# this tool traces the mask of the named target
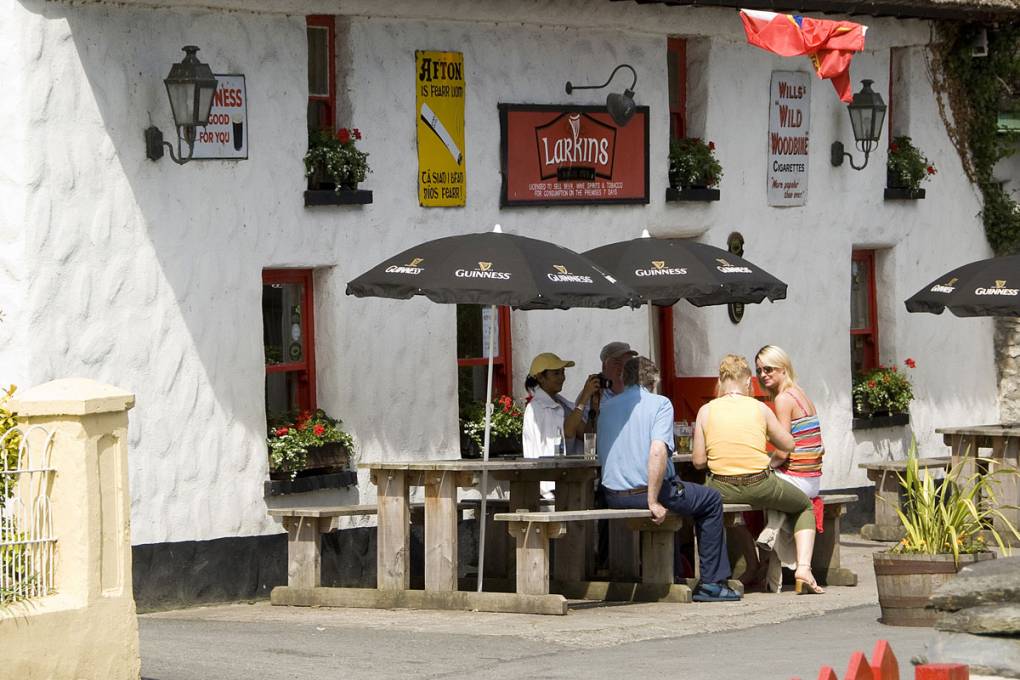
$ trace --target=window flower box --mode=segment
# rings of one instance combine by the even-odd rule
[[[672,202],[698,201],[707,202],[720,200],[720,190],[703,186],[691,186],[689,187],[676,188],[670,187],[666,189],[666,202]]]
[[[866,417],[853,417],[851,430],[862,430],[904,426],[910,423],[909,413],[880,414],[876,413]]]
[[[304,207],[340,205],[364,205],[373,203],[373,194],[372,190],[354,189],[317,189],[304,191]]]

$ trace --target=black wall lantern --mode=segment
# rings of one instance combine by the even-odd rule
[[[615,68],[605,83],[597,86],[575,86],[569,80],[565,87],[567,94],[572,94],[573,90],[592,89],[599,89],[607,87],[620,68],[626,68],[630,70],[633,76],[633,81],[630,87],[625,89],[623,93],[611,93],[607,96],[606,103],[607,111],[617,125],[621,127],[625,126],[636,112],[636,105],[633,98],[636,85],[636,72],[633,67],[628,64],[621,64]]]
[[[195,56],[199,48],[195,46],[186,46],[182,48],[186,55],[182,61],[173,65],[168,76],[164,81],[170,102],[178,139],[176,156],[171,144],[164,141],[162,132],[154,125],[145,130],[146,156],[153,161],[162,158],[164,145],[169,150],[171,159],[180,165],[190,161],[193,153],[197,127],[205,127],[208,123],[212,103],[217,84],[210,67]],[[188,146],[187,157],[182,154],[181,145],[182,139]]]
[[[861,90],[853,95],[852,102],[847,106],[857,149],[864,153],[864,162],[858,167],[849,153],[845,153],[843,144],[837,141],[831,145],[831,164],[838,167],[842,164],[844,156],[850,159],[850,166],[856,170],[862,170],[866,167],[870,151],[880,138],[887,107],[880,94],[871,89],[872,80],[863,79]]]

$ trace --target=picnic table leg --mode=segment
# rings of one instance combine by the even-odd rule
[[[640,531],[642,552],[641,582],[647,584],[674,584],[674,540],[676,531],[680,528],[682,521],[680,517],[673,515],[668,515],[661,524],[657,525],[649,520],[642,520],[632,521],[631,528]]]
[[[989,466],[989,473],[994,475],[992,484],[1001,512],[1014,526],[1020,527],[1020,510],[1004,508],[1005,505],[1020,506],[1020,461],[1017,456],[1020,451],[1020,439],[1013,437],[1002,437],[993,439],[992,462]],[[995,518],[995,527],[1007,545],[1017,545],[1018,541],[1000,519]]]
[[[377,587],[381,590],[407,590],[409,586],[409,524],[410,524],[407,480],[405,471],[400,470],[381,470],[376,473],[378,515],[377,554]]]
[[[572,583],[584,581],[586,576],[586,567],[589,548],[593,543],[591,537],[591,524],[587,522],[577,523],[559,542],[557,546],[554,567],[554,579],[561,583]],[[590,508],[593,501],[591,490],[591,478],[584,480],[557,480],[556,485],[556,493],[555,506],[557,511],[585,509]]]
[[[884,541],[899,541],[904,534],[897,512],[901,506],[899,497],[900,487],[899,477],[894,470],[867,469],[867,475],[874,484],[875,492],[875,523],[864,525],[861,529],[861,536],[869,540]]]
[[[962,489],[968,487],[967,482],[977,471],[976,458],[978,454],[977,437],[966,435],[951,435],[951,447],[952,469]]]
[[[812,560],[812,571],[817,580],[823,585],[856,586],[858,578],[855,572],[841,567],[840,556],[840,517],[847,511],[843,504],[826,504],[824,508],[823,521],[824,532],[817,535]]]
[[[544,595],[549,594],[550,575],[549,562],[549,540],[563,536],[566,532],[566,524],[561,522],[543,523],[520,522],[508,522],[508,531],[516,540],[516,570],[517,594]]]
[[[610,580],[622,582],[636,582],[640,573],[639,534],[633,530],[624,522],[610,520],[609,525],[609,554],[608,559]]]
[[[426,474],[425,485],[425,591],[457,591],[458,565],[457,524],[458,516],[456,474],[449,472],[431,472]]]
[[[321,562],[320,521],[325,521],[328,525],[329,519],[323,520],[312,517],[292,517],[284,520],[288,535],[288,586],[294,588],[313,588],[321,586]]]

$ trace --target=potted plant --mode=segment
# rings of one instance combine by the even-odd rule
[[[321,408],[313,412],[304,411],[294,416],[270,419],[267,441],[269,452],[270,474],[273,479],[293,479],[300,473],[315,473],[347,468],[354,451],[353,438],[342,429],[342,422],[327,415]]]
[[[995,492],[998,475],[1020,475],[1016,470],[1002,469],[998,472],[973,475],[961,482],[959,468],[952,470],[940,484],[932,478],[928,469],[919,469],[915,443],[909,453],[905,473],[899,476],[903,503],[897,511],[905,536],[892,550],[876,552],[873,559],[883,623],[890,625],[929,626],[934,624],[938,613],[926,607],[928,598],[935,589],[954,575],[963,565],[996,557],[988,548],[986,536],[990,536],[1005,555],[1010,551],[996,525],[1019,540],[1020,533],[998,507]]]
[[[854,378],[852,388],[853,412],[854,418],[853,429],[863,429],[905,424],[909,422],[908,408],[913,396],[912,385],[905,372],[899,371],[897,365],[881,366],[859,374]],[[909,369],[916,368],[916,362],[908,357],[903,364]]]
[[[372,191],[359,190],[358,186],[370,171],[367,161],[368,154],[357,148],[355,142],[363,139],[359,129],[341,128],[334,133],[329,128],[315,131],[309,134],[309,146],[304,158],[305,174],[309,181],[305,197],[305,205],[363,204],[372,202]]]
[[[666,197],[667,201],[700,200],[719,200],[719,190],[711,188],[718,184],[723,174],[722,168],[715,155],[715,144],[710,141],[706,143],[698,138],[675,139],[670,142],[669,159],[669,186]]]
[[[508,395],[503,395],[493,401],[493,411],[490,424],[490,455],[503,455],[522,452],[523,406]],[[484,445],[485,412],[483,403],[475,402],[468,407],[462,420],[462,430],[467,446],[462,448],[462,454],[466,457],[481,457]]]
[[[924,199],[926,190],[920,188],[921,183],[937,173],[935,166],[912,142],[909,136],[897,136],[892,141],[889,148],[887,163],[887,187],[885,193],[885,199]]]

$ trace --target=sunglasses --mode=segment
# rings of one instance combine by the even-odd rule
[[[777,367],[767,366],[757,367],[757,373],[759,376],[764,375],[771,375],[775,371],[779,369]]]

